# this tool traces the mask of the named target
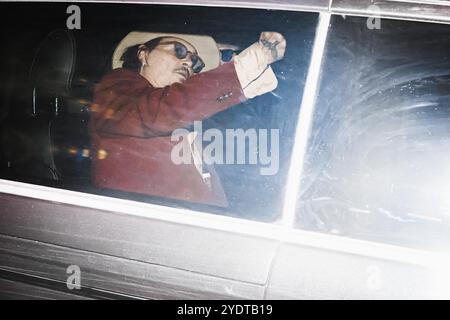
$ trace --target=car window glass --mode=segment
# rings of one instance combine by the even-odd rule
[[[266,221],[276,218],[280,211],[295,127],[315,33],[318,13],[221,8],[119,4],[78,4],[79,12],[65,3],[1,3],[2,46],[0,71],[3,85],[0,89],[1,117],[0,178],[66,189]],[[228,68],[226,82],[222,75],[181,89],[159,88],[159,99],[145,93],[148,79],[140,78],[141,69],[156,67],[142,63],[131,73],[124,74],[109,87],[104,77],[111,73],[114,53],[123,39],[132,32],[144,32],[199,35],[213,39],[222,58],[219,68],[258,40],[262,31],[275,31],[283,35],[288,43],[285,58],[270,65],[277,80],[276,88],[241,102],[238,76]],[[151,53],[166,54],[171,58],[208,66],[209,60],[185,42],[171,39],[162,51],[160,46]],[[190,169],[184,171],[168,163],[172,154],[166,143],[174,145],[182,141],[189,141]],[[211,149],[212,139],[223,137],[214,154],[218,160],[202,167],[195,164],[195,156]],[[254,77],[245,86],[258,91],[265,81],[272,85],[269,73],[264,73],[270,80]],[[175,128],[199,135],[187,134],[175,141],[171,140]],[[201,128],[194,125],[193,110],[205,112],[199,115]],[[221,200],[211,202],[209,194],[211,187]],[[184,109],[172,109],[173,101],[188,106]],[[101,139],[93,140],[93,131],[101,128]],[[233,107],[219,109],[230,100],[236,101]],[[207,97],[212,108],[199,107]],[[186,69],[180,69],[174,76],[184,78]],[[190,80],[203,78],[207,72],[192,76]],[[96,111],[102,114],[100,119],[91,120]],[[119,94],[114,100],[107,100],[110,94]],[[142,99],[148,99],[150,108],[143,105]],[[118,126],[126,118],[126,124]],[[180,120],[174,125],[173,118]],[[228,130],[232,138],[227,139]],[[98,127],[92,128],[94,121]]]
[[[325,52],[320,85],[298,202],[296,226],[303,229],[418,248],[441,250],[448,249],[449,241],[450,204],[449,200],[450,160],[449,144],[450,140],[450,27],[446,25],[390,20],[380,20],[378,28],[366,18],[333,16],[330,27]]]

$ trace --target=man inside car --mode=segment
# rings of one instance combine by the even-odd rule
[[[281,34],[274,32],[262,32],[259,40],[234,57],[232,61],[205,72],[201,72],[205,64],[197,49],[189,42],[179,36],[165,35],[156,36],[143,43],[128,47],[121,58],[123,65],[105,76],[95,90],[94,103],[91,108],[90,132],[93,146],[93,180],[96,187],[149,195],[172,198],[194,202],[222,206],[227,206],[226,197],[217,174],[211,169],[206,179],[194,164],[174,164],[171,160],[171,152],[175,143],[170,139],[173,130],[191,125],[194,121],[204,119],[244,101],[274,90],[278,83],[270,65],[284,57],[286,41]]]

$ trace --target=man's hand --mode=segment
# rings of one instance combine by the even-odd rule
[[[262,32],[260,36],[259,42],[263,47],[264,52],[267,57],[267,63],[270,64],[279,60],[283,59],[285,53],[286,47],[286,41],[283,35],[279,33],[275,32]]]
[[[274,90],[277,86],[277,79],[273,71],[270,66],[272,63],[282,59],[284,56],[286,48],[286,40],[280,33],[274,32],[262,32],[259,41],[254,43],[238,55],[234,57],[234,63],[236,72],[245,96],[251,98],[268,92]]]

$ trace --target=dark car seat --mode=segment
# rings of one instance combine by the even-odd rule
[[[3,165],[7,167],[7,171],[11,178],[19,180],[42,179],[64,183],[86,183],[90,176],[90,147],[88,131],[89,112],[88,107],[92,99],[94,86],[103,72],[102,67],[103,58],[100,49],[95,42],[80,33],[64,30],[55,30],[45,38],[37,49],[29,73],[29,80],[25,92],[29,97],[28,102],[24,107],[26,112],[15,112],[7,116],[2,126],[2,141]]]

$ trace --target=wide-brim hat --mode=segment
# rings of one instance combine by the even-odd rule
[[[113,53],[112,66],[113,69],[121,68],[123,63],[120,59],[127,48],[136,45],[145,43],[155,38],[162,37],[174,37],[182,39],[193,45],[197,49],[198,54],[205,64],[205,66],[201,72],[204,72],[218,67],[220,63],[220,53],[216,42],[212,37],[203,35],[194,35],[182,34],[160,33],[136,31],[132,31],[125,36],[120,42]]]

